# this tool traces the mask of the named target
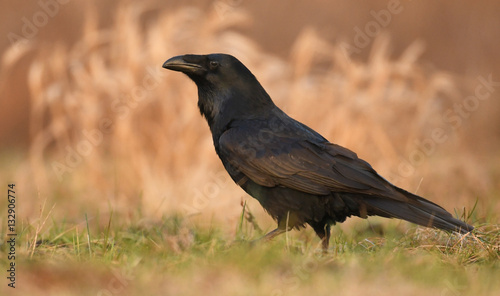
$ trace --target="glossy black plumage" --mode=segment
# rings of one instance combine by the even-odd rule
[[[271,238],[289,228],[296,228],[309,224],[323,241],[323,247],[327,249],[331,225],[353,215],[365,218],[371,215],[403,219],[420,225],[464,233],[471,231],[473,227],[455,218],[440,206],[395,186],[383,178],[366,162],[358,158],[354,152],[330,142],[309,127],[291,118],[278,108],[251,72],[233,56],[222,54],[188,55],[173,57],[164,63],[163,68],[183,72],[195,82],[198,88],[200,113],[206,118],[212,133],[215,149],[232,179],[248,193],[259,201],[264,208],[278,223],[278,228],[265,237]]]

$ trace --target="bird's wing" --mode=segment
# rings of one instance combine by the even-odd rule
[[[378,175],[369,164],[358,158],[354,152],[340,146],[327,142],[323,143],[302,137],[292,136],[281,133],[267,133],[264,137],[253,128],[236,128],[227,130],[219,139],[219,151],[221,158],[226,160],[234,170],[242,173],[253,181],[260,185],[269,187],[278,186],[284,186],[311,194],[326,195],[333,191],[392,196],[395,200],[400,198],[388,181]]]

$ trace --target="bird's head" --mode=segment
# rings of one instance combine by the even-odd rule
[[[182,72],[190,78],[200,87],[209,87],[212,89],[229,88],[238,82],[252,82],[256,80],[252,73],[237,59],[231,55],[223,54],[196,55],[192,54],[185,54],[187,55],[176,56],[169,59],[163,64],[163,67],[170,70]]]
[[[198,87],[199,100],[198,103],[201,112],[207,119],[211,126],[220,114],[224,114],[224,120],[228,120],[229,117],[238,117],[253,116],[264,108],[275,105],[252,73],[237,59],[231,55],[223,54],[215,54],[201,55],[185,54],[187,55],[176,56],[169,59],[163,64],[163,68],[184,73],[195,82]]]

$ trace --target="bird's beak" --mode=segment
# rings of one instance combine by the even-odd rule
[[[192,60],[193,55],[182,55],[180,56],[176,56],[169,59],[165,62],[164,63],[162,67],[170,70],[179,71],[185,73],[193,73],[203,68],[200,64],[199,64]]]

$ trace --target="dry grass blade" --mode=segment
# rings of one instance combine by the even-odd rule
[[[46,198],[40,208],[40,210],[39,219],[36,227],[34,236],[31,243],[32,249],[31,248],[30,258],[33,258],[36,246],[38,245],[38,238],[47,220],[55,207],[55,203],[44,218],[43,215],[47,199],[46,201]]]

